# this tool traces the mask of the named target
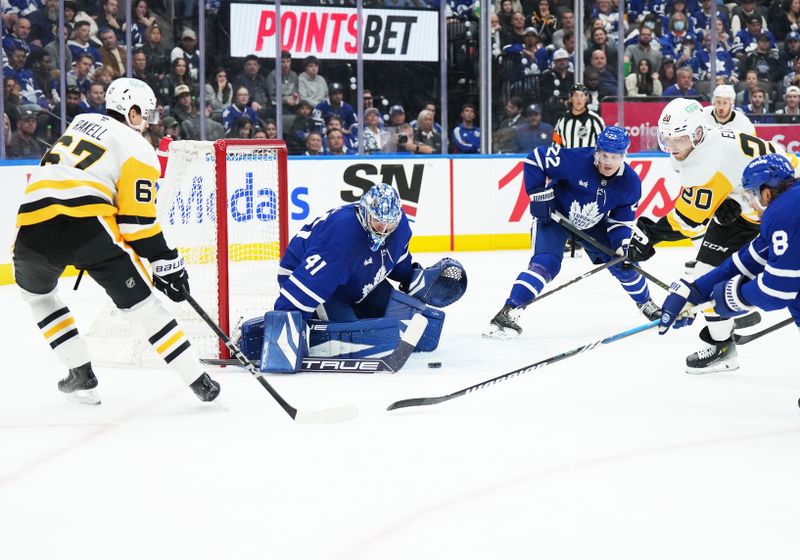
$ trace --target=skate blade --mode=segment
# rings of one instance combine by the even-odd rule
[[[685,371],[687,374],[694,375],[700,375],[713,373],[726,372],[732,372],[737,371],[739,367],[738,363],[734,364],[727,364],[717,365],[709,367],[703,368],[693,368],[689,366],[686,366]]]
[[[80,404],[97,405],[101,404],[99,393],[94,389],[90,389],[88,390],[78,390],[66,394],[67,399]]]

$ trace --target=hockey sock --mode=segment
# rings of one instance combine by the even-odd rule
[[[69,309],[57,295],[55,291],[45,294],[34,294],[21,289],[23,299],[30,305],[34,318],[46,341],[54,351],[59,359],[67,368],[72,369],[91,361],[86,342],[79,334],[74,318]]]
[[[616,277],[629,296],[633,299],[636,304],[640,305],[645,303],[650,300],[649,289],[645,278],[639,273],[633,270],[627,270],[617,266],[613,266],[609,270],[614,277]]]
[[[546,267],[538,263],[532,263],[528,269],[520,273],[514,283],[509,297],[505,302],[515,308],[527,306],[540,294],[546,283],[553,279]]]
[[[122,310],[123,314],[129,321],[142,325],[150,343],[162,359],[177,372],[184,382],[189,385],[204,373],[200,365],[196,354],[189,341],[173,316],[163,306],[155,296],[151,295],[143,301],[131,308]]]
[[[724,319],[714,316],[705,316],[708,329],[708,333],[712,341],[717,342],[722,342],[728,340],[731,336],[734,326],[734,319]]]

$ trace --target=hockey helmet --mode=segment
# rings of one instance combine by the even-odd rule
[[[717,99],[726,99],[735,100],[736,94],[733,86],[725,84],[720,84],[713,90],[712,99],[712,103]]]
[[[626,154],[631,142],[629,133],[623,128],[616,126],[609,126],[603,129],[598,136],[596,147],[597,151],[601,151],[612,154]]]
[[[658,125],[658,139],[660,148],[665,152],[671,153],[682,145],[694,147],[701,142],[705,134],[704,117],[702,106],[698,101],[681,98],[676,98],[668,103],[660,115]]]
[[[357,213],[360,222],[370,237],[370,251],[378,251],[390,234],[396,230],[400,222],[402,213],[399,195],[393,187],[385,183],[379,183],[372,186],[361,198],[358,204]]]
[[[151,87],[141,80],[131,78],[118,78],[109,85],[105,98],[107,110],[112,110],[124,116],[127,124],[136,130],[143,131],[145,127],[144,123],[153,124],[157,123],[159,115],[156,110],[156,99]],[[132,107],[137,107],[142,115],[142,124],[134,126],[129,119],[129,112]]]
[[[776,189],[783,186],[794,179],[795,171],[788,158],[780,154],[769,154],[757,157],[750,161],[742,173],[741,187],[745,198],[755,209],[763,210],[760,200],[761,188],[766,187]]]

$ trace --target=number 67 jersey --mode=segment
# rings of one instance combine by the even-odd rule
[[[41,165],[31,174],[16,221],[17,227],[38,224],[59,216],[82,218],[100,217],[116,238],[129,243],[160,236],[162,230],[156,220],[155,185],[160,173],[158,161],[153,148],[140,133],[108,116],[97,114],[84,114],[76,117],[65,132],[42,158]]]
[[[759,223],[759,218],[733,190],[740,184],[743,170],[753,158],[770,153],[786,154],[795,169],[799,166],[797,157],[786,153],[780,145],[722,126],[717,126],[706,130],[704,138],[691,152],[683,162],[670,157],[670,163],[679,176],[682,189],[673,209],[666,217],[671,228],[682,236],[691,238],[703,234],[709,221],[721,203],[730,196],[742,206],[742,217],[755,224]]]

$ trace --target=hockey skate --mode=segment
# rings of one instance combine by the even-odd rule
[[[197,397],[204,402],[210,402],[217,398],[220,392],[220,385],[210,377],[207,373],[204,373],[189,385],[190,387]]]
[[[68,400],[83,404],[89,404],[98,405],[101,403],[99,395],[95,389],[98,385],[98,381],[92,370],[91,363],[87,363],[79,367],[70,369],[68,376],[62,379],[58,383],[59,390],[67,395]]]
[[[660,307],[651,299],[642,304],[636,304],[641,313],[650,321],[660,319],[662,311]]]
[[[488,329],[483,335],[484,338],[497,339],[509,339],[514,338],[520,335],[522,330],[518,323],[519,316],[522,310],[521,308],[514,308],[506,303],[490,322]]]
[[[686,373],[693,374],[702,374],[719,372],[724,371],[735,371],[739,369],[736,346],[731,338],[722,342],[718,342],[687,357],[686,362]]]

